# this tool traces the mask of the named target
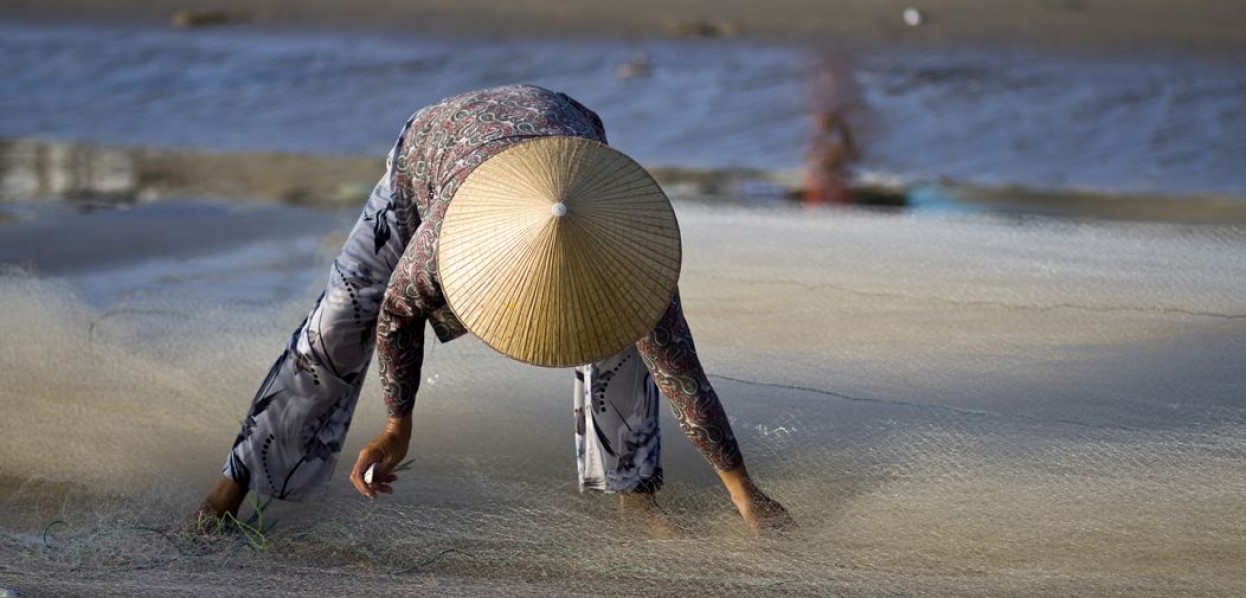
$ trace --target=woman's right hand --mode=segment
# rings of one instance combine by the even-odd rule
[[[366,445],[361,450],[350,475],[350,480],[359,493],[369,499],[375,499],[378,492],[393,493],[391,483],[398,478],[391,471],[400,464],[408,451],[412,428],[410,415],[400,418],[390,418],[382,432]],[[364,481],[365,472],[375,464],[370,484]]]
[[[796,526],[784,507],[778,502],[771,498],[755,485],[748,473],[747,469],[742,462],[738,467],[732,470],[717,471],[730,495],[733,503],[748,526],[755,532],[788,530]]]

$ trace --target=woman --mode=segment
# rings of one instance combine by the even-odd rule
[[[384,429],[360,451],[349,478],[365,498],[392,491],[393,468],[405,458],[411,436],[412,408],[420,379],[425,321],[443,343],[470,331],[511,357],[545,365],[593,363],[576,369],[577,444],[582,488],[618,492],[624,502],[647,503],[661,483],[656,401],[660,389],[688,438],[716,469],[740,514],[751,527],[787,519],[785,511],[752,483],[723,409],[700,365],[674,286],[678,273],[678,255],[669,280],[655,312],[630,318],[629,326],[650,318],[608,353],[569,351],[578,342],[556,341],[552,349],[570,353],[548,361],[505,350],[480,317],[508,310],[487,308],[467,318],[471,289],[456,298],[447,280],[447,256],[463,246],[468,264],[476,244],[458,243],[442,228],[453,199],[468,206],[459,189],[484,179],[483,172],[548,140],[557,152],[586,151],[615,160],[592,183],[638,170],[665,203],[652,178],[608,147],[600,118],[568,96],[536,87],[517,85],[483,90],[452,97],[420,110],[408,121],[388,158],[386,174],[374,189],[345,246],[332,267],[329,284],[260,387],[219,479],[203,505],[219,516],[236,512],[248,489],[282,499],[304,500],[324,487],[335,465],[375,345],[389,419]],[[543,320],[530,316],[523,326],[510,328],[511,336],[531,335]],[[573,169],[551,166],[544,179],[565,180]],[[584,236],[589,243],[612,238],[635,244],[627,235],[613,237],[607,232]],[[605,319],[628,308],[593,312],[581,319]],[[548,219],[571,218],[560,201]],[[575,330],[598,329],[578,320]],[[563,362],[592,354],[592,359]]]

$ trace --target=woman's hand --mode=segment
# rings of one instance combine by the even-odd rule
[[[772,499],[753,483],[745,467],[742,463],[738,468],[726,471],[718,471],[719,476],[730,495],[733,503],[748,526],[756,532],[782,530],[795,527],[795,523],[782,505],[778,502]]]
[[[390,418],[382,432],[378,435],[361,450],[350,475],[350,480],[359,493],[369,499],[376,499],[377,492],[392,493],[391,483],[398,478],[391,472],[406,457],[411,437],[412,421],[410,415],[400,418]],[[370,483],[365,481],[365,473],[375,464]]]

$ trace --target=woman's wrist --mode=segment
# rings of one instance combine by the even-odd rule
[[[738,466],[728,470],[718,470],[717,472],[722,482],[732,497],[742,497],[747,496],[753,485],[752,481],[744,464],[741,462]]]
[[[390,416],[387,420],[384,431],[406,438],[410,437],[412,429],[412,418],[410,414],[396,416]]]

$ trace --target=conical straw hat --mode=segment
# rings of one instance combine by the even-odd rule
[[[668,199],[647,171],[627,156],[600,143],[579,137],[540,137],[513,146],[480,163],[457,190],[445,214],[439,238],[438,270],[445,299],[466,328],[499,352],[523,362],[545,366],[569,366],[590,363],[612,355],[645,335],[659,321],[675,291],[681,263],[681,240],[675,216]]]

